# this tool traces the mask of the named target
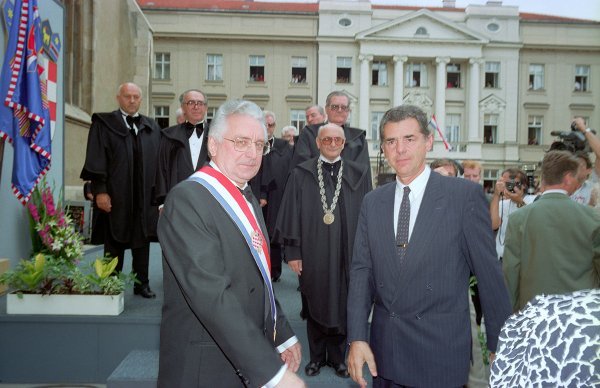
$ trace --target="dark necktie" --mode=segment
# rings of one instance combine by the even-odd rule
[[[188,139],[191,135],[195,131],[198,138],[202,137],[203,129],[203,123],[198,123],[195,125],[188,122],[186,122],[185,125],[186,132]]]
[[[129,127],[130,132],[133,136],[137,135],[136,131],[134,127],[134,123],[135,124],[139,130],[139,128],[141,116],[137,116],[133,117],[134,116],[127,115],[126,117],[126,121]]]
[[[408,246],[409,234],[410,212],[410,201],[409,196],[410,190],[409,186],[405,186],[402,200],[398,215],[397,231],[396,238],[396,242],[397,252],[400,258],[400,262],[402,263]]]

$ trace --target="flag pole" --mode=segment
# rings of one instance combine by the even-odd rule
[[[3,164],[4,148],[5,141],[4,139],[0,137],[0,185],[2,181],[1,176],[2,178],[2,168]]]

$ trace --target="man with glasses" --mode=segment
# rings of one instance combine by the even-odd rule
[[[299,276],[301,293],[306,297],[305,313],[307,320],[307,330],[310,352],[310,361],[305,367],[306,376],[318,375],[322,366],[328,365],[334,368],[336,375],[346,378],[348,374],[345,362],[346,340],[346,303],[349,266],[360,205],[363,197],[371,188],[367,165],[340,157],[346,140],[343,128],[333,123],[320,126],[315,144],[321,155],[301,163],[293,169],[288,181],[277,222],[276,237],[283,245],[288,265]]]
[[[274,135],[276,128],[276,117],[274,113],[270,111],[264,111],[265,122],[267,127],[268,140],[270,151],[263,159],[260,174],[254,179],[260,179],[260,201],[264,216],[269,236],[273,236],[278,213],[280,208],[281,201],[289,172],[289,168],[293,152],[293,148],[288,142],[283,139],[277,138]],[[280,244],[272,241],[271,246],[272,279],[274,282],[278,281],[281,275],[282,267],[282,253]]]
[[[242,100],[232,100],[223,104],[215,114],[208,139],[208,146],[211,162],[172,189],[165,203],[158,227],[159,240],[163,249],[164,300],[161,327],[158,387],[253,387],[266,386],[305,387],[296,373],[301,359],[300,344],[294,335],[274,295],[270,275],[269,241],[260,208],[247,183],[259,170],[263,154],[269,150],[263,113],[255,103]]]
[[[348,340],[350,344],[348,367],[351,377],[362,387],[367,386],[362,374],[365,361],[373,378],[373,387],[458,387],[467,384],[471,353],[471,338],[468,301],[469,276],[471,271],[477,278],[486,322],[487,342],[490,352],[495,352],[500,328],[511,311],[508,294],[496,256],[487,203],[480,186],[467,180],[444,176],[432,171],[426,163],[426,154],[433,146],[433,136],[429,129],[427,115],[417,106],[403,105],[387,110],[380,124],[380,137],[385,158],[396,173],[396,181],[389,183],[366,195],[361,206],[351,263],[348,302]],[[372,318],[369,337],[369,316],[372,310]]]
[[[371,180],[371,175],[370,162],[366,137],[366,131],[351,127],[347,123],[348,118],[351,111],[349,95],[342,91],[333,91],[327,96],[325,110],[327,117],[327,123],[332,123],[342,127],[346,138],[345,146],[341,155],[346,160],[351,160],[368,166],[368,176]],[[302,162],[315,157],[319,157],[319,151],[316,145],[317,134],[320,124],[306,125],[301,132],[294,148],[294,153],[291,164],[291,168],[293,168]]]
[[[197,89],[191,89],[182,93],[179,98],[185,121],[179,124],[163,129],[158,154],[158,166],[156,174],[155,197],[155,203],[162,207],[168,193],[175,185],[188,177],[208,161],[207,143],[208,125],[205,118],[207,111],[207,99],[204,93]]]

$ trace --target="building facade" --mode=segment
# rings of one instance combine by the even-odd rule
[[[249,1],[196,1],[137,0],[154,32],[151,105],[155,115],[164,126],[174,124],[179,94],[188,88],[200,88],[208,95],[209,118],[222,102],[231,98],[246,98],[277,114],[278,129],[290,124],[302,128],[305,123],[304,108],[315,103],[324,105],[327,94],[333,90],[345,90],[352,98],[351,124],[366,130],[375,174],[387,170],[376,161],[379,149],[378,124],[385,110],[400,104],[417,104],[435,118],[451,148],[447,150],[437,132],[430,158],[447,157],[459,160],[472,159],[483,161],[485,185],[491,186],[505,167],[537,164],[555,138],[550,131],[567,130],[574,115],[585,116],[590,127],[597,127],[600,119],[600,22],[523,13],[515,6],[504,6],[501,1],[488,1],[486,5],[471,5],[465,8],[456,8],[453,1],[440,1],[440,7],[375,6],[368,1],[322,0],[318,3],[261,3]]]

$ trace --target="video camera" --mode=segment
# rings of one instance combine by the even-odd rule
[[[577,129],[575,122],[571,122],[571,131],[551,131],[551,135],[559,137],[561,141],[556,141],[551,144],[549,151],[556,150],[565,150],[569,151],[573,153],[580,151],[590,152],[589,146],[585,138],[585,135]],[[593,133],[596,134],[596,130],[592,130]]]

